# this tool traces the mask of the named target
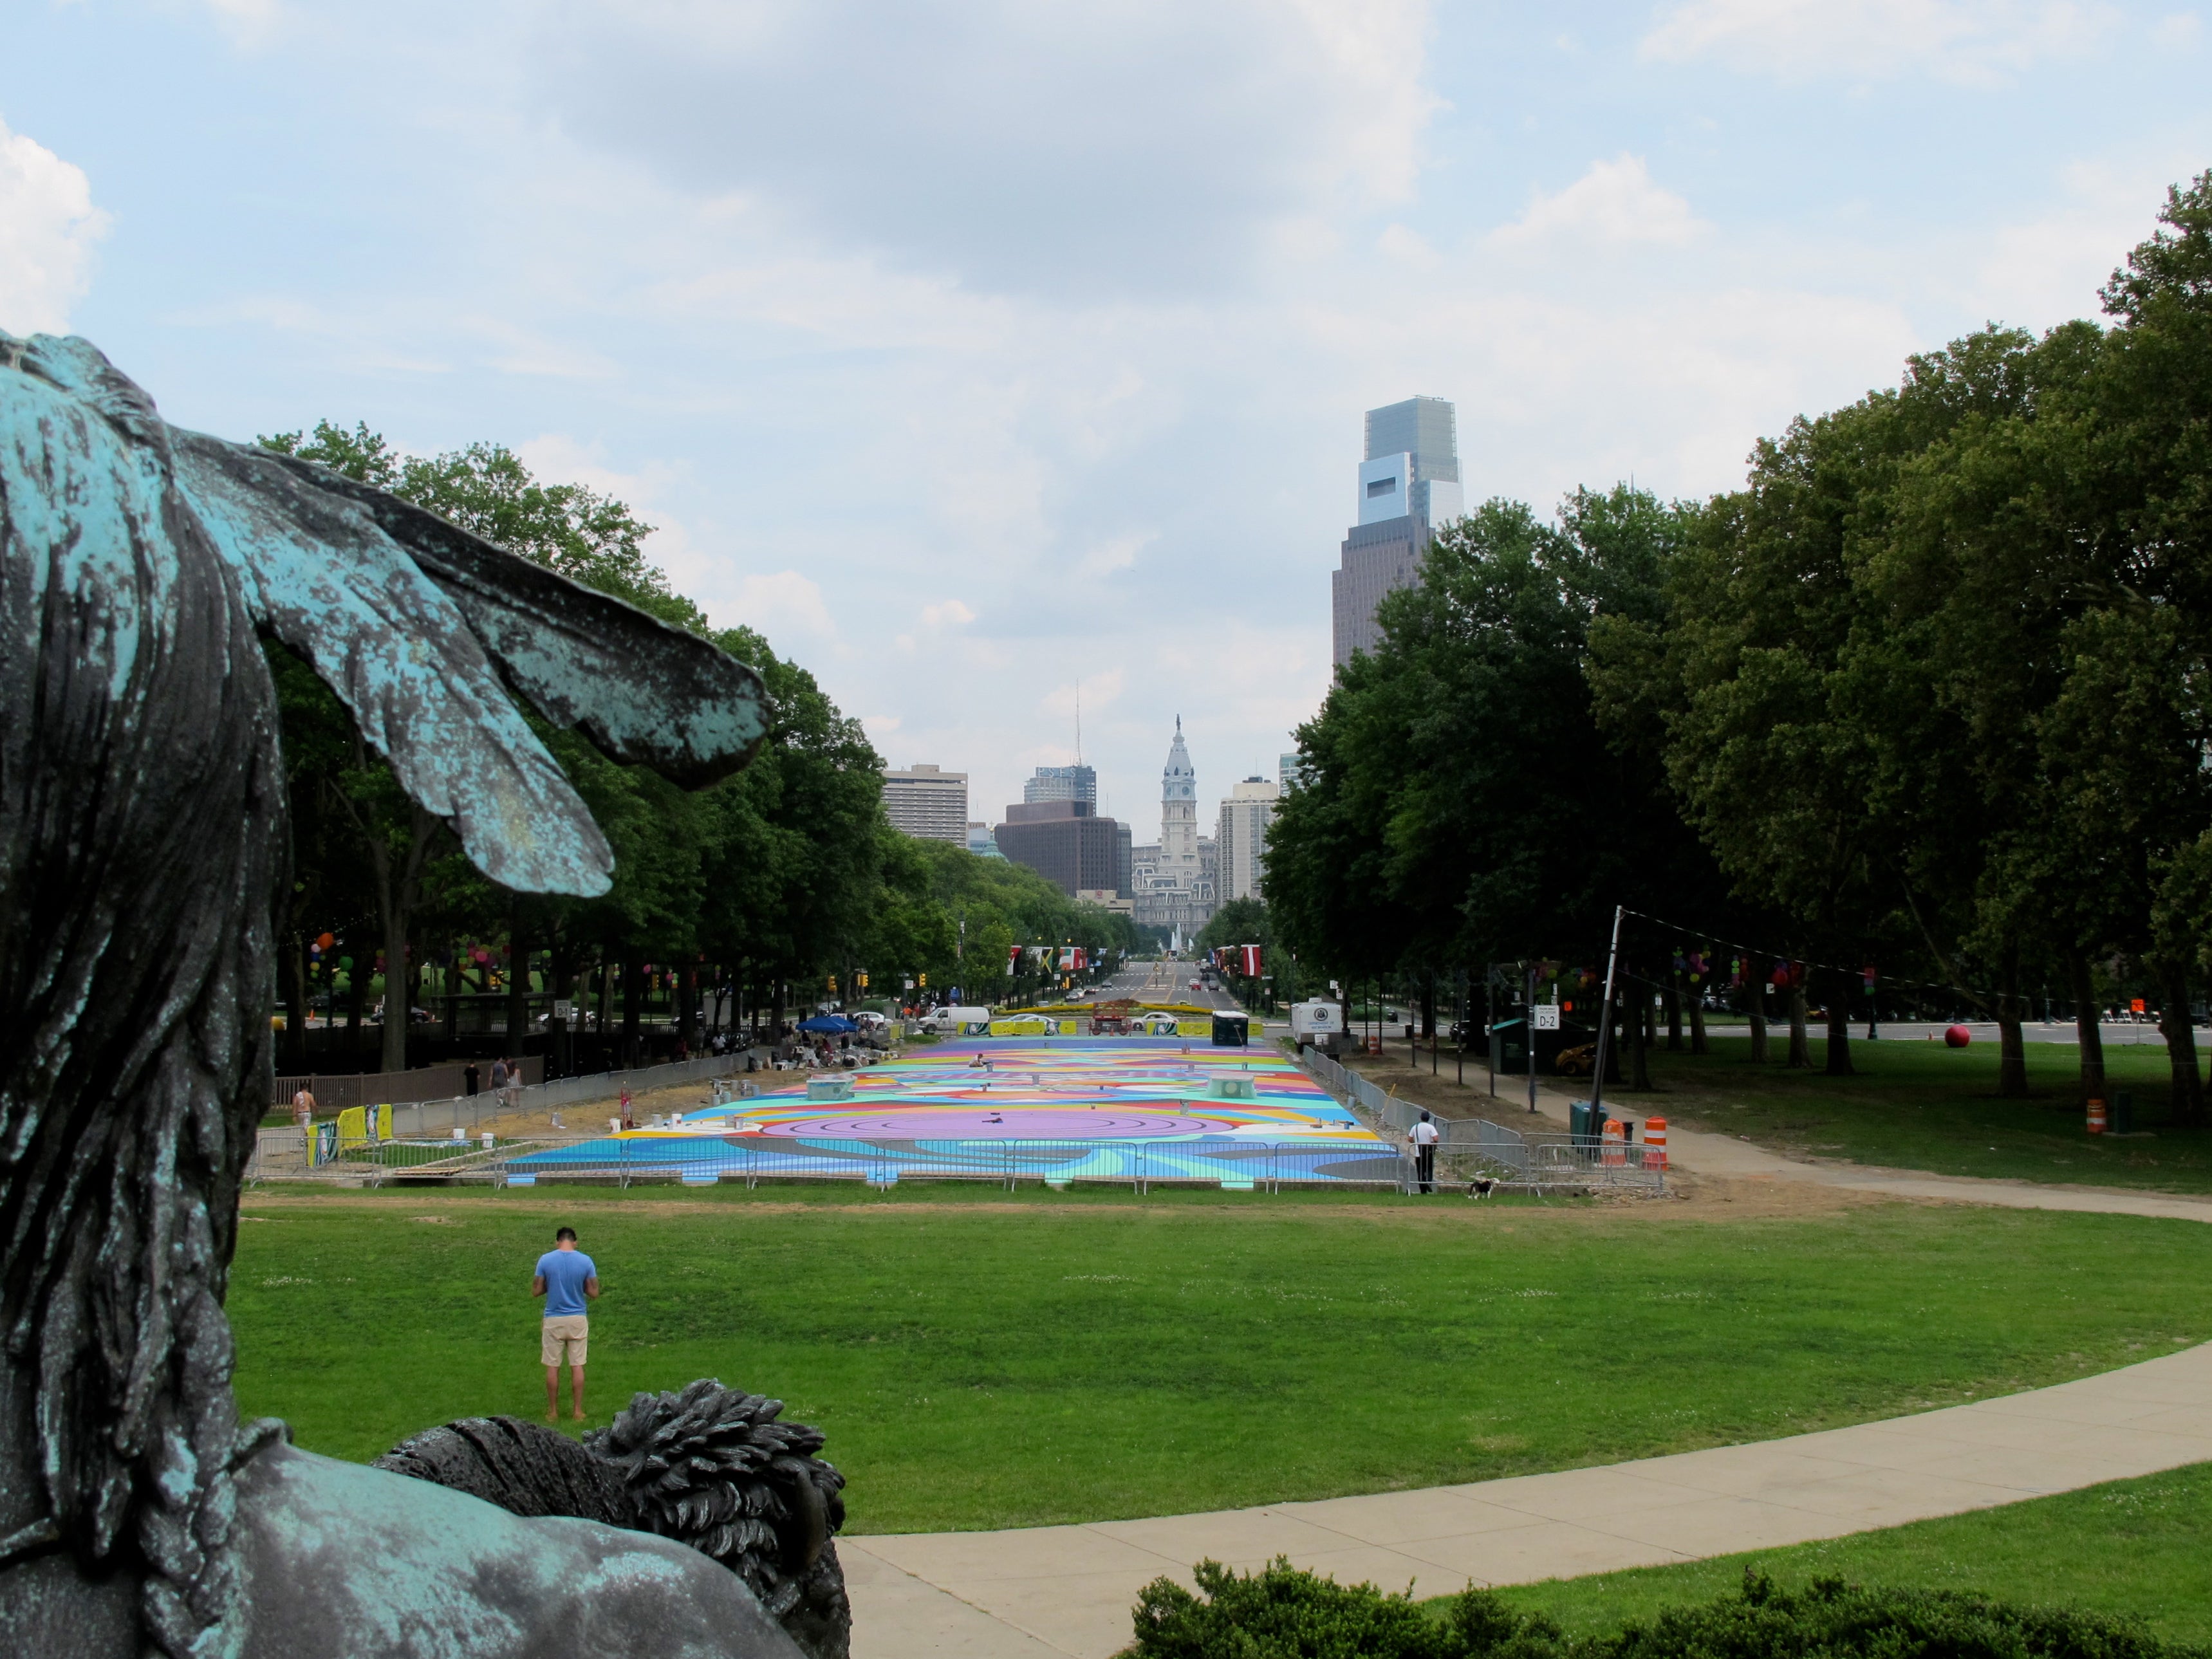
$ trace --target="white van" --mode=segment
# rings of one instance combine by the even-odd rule
[[[940,1036],[988,1036],[991,1015],[988,1007],[939,1007],[924,1021],[925,1028]]]
[[[1297,1046],[1301,1048],[1310,1046],[1333,1056],[1339,1052],[1344,1032],[1341,1006],[1334,1000],[1318,1000],[1294,1004],[1291,1010],[1291,1029]]]

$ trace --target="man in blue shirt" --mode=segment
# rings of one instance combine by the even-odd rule
[[[585,1374],[588,1334],[586,1298],[596,1299],[601,1291],[594,1262],[577,1248],[577,1235],[572,1228],[564,1225],[556,1231],[556,1249],[542,1255],[537,1263],[532,1294],[546,1298],[542,1331],[542,1359],[545,1368],[548,1422],[557,1420],[558,1377],[564,1357],[570,1370],[572,1416],[578,1422],[585,1419]]]

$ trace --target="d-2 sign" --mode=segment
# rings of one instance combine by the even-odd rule
[[[1534,1029],[1539,1030],[1557,1030],[1560,1029],[1560,1008],[1555,1005],[1537,1005],[1534,1009]]]

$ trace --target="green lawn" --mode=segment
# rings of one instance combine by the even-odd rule
[[[2125,1218],[1881,1205],[1808,1220],[1705,1221],[1649,1206],[1472,1205],[1463,1199],[1317,1202],[1213,1194],[1143,1202],[1112,1194],[1025,1196],[952,1188],[929,1202],[740,1191],[684,1199],[592,1193],[383,1194],[284,1201],[249,1195],[231,1293],[243,1409],[289,1419],[306,1448],[365,1460],[422,1427],[463,1414],[543,1409],[529,1270],[558,1222],[574,1220],[608,1288],[594,1319],[595,1421],[640,1389],[670,1389],[703,1374],[777,1395],[830,1434],[829,1455],[849,1473],[855,1531],[981,1528],[1167,1513],[1474,1480],[1770,1437],[2035,1386],[2116,1366],[2212,1335],[2212,1228]]]
[[[2212,1191],[2212,1132],[2174,1130],[2167,1121],[2169,1077],[2165,1048],[2150,1044],[2106,1048],[2107,1086],[2133,1093],[2135,1127],[2150,1135],[2115,1139],[2088,1136],[2077,1098],[2078,1057],[2075,1046],[2030,1043],[2025,1048],[2033,1097],[2008,1101],[1996,1096],[1998,1056],[1993,1042],[1957,1050],[1920,1040],[1852,1041],[1850,1052],[1857,1075],[1838,1079],[1824,1076],[1826,1041],[1812,1042],[1814,1070],[1790,1071],[1779,1065],[1787,1032],[1775,1032],[1769,1065],[1752,1066],[1747,1036],[1714,1036],[1709,1056],[1655,1050],[1651,1069],[1660,1093],[1609,1090],[1607,1097],[1630,1115],[1661,1115],[1684,1127],[1737,1134],[1778,1150],[1934,1172],[2197,1192]]]
[[[2064,1604],[2101,1613],[2141,1615],[2162,1638],[2187,1643],[2212,1644],[2212,1549],[2206,1548],[2205,1522],[2212,1513],[2212,1465],[2202,1465],[1978,1512],[1784,1548],[1717,1558],[1678,1566],[1626,1571],[1504,1589],[1499,1594],[1517,1608],[1546,1612],[1574,1634],[1608,1632],[1632,1620],[1648,1622],[1662,1607],[1704,1601],[1739,1589],[1747,1565],[1796,1589],[1822,1576],[1862,1583],[1979,1592],[2017,1604]]]

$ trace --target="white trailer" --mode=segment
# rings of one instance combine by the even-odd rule
[[[1301,1049],[1310,1045],[1334,1057],[1339,1053],[1344,1033],[1341,1005],[1333,1000],[1317,1000],[1294,1004],[1291,1010],[1291,1028],[1296,1045]]]

